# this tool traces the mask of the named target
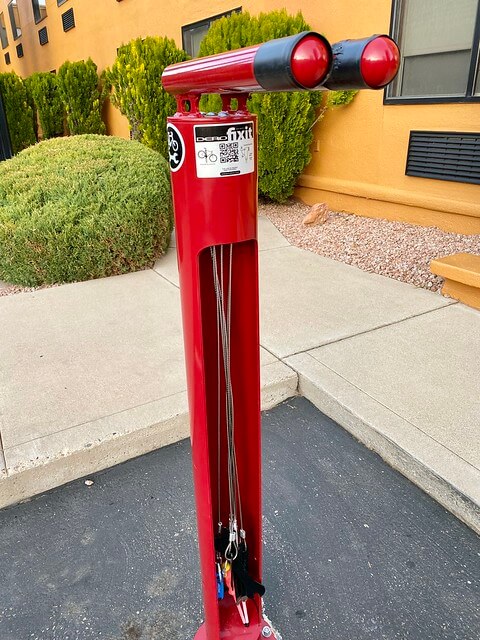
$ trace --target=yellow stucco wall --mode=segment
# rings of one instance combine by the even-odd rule
[[[297,194],[309,203],[325,201],[333,208],[369,215],[436,225],[461,232],[480,233],[480,187],[473,185],[404,176],[409,133],[413,129],[468,131],[480,131],[480,104],[398,105],[383,105],[383,92],[366,91],[358,95],[350,106],[329,113],[315,128],[315,141],[312,147],[312,161],[300,179]],[[30,0],[18,0],[23,33],[19,40],[13,41],[7,9],[8,0],[0,0],[0,9],[4,12],[9,40],[9,47],[12,63],[8,68],[0,54],[0,70],[14,70],[24,77],[37,70],[56,70],[64,61],[92,57],[101,70],[113,62],[118,46],[137,36],[168,35],[181,45],[181,26],[240,6],[253,13],[284,7],[292,14],[300,9],[313,28],[323,33],[332,41],[389,32],[391,0],[371,0],[361,3],[351,0],[299,4],[291,0],[268,0],[240,2],[221,0],[210,0],[208,6],[188,0],[69,0],[58,8],[55,0],[47,0],[48,17],[35,26]],[[117,110],[107,105],[105,111],[109,134],[128,136],[127,121]],[[75,9],[76,28],[66,33],[62,31],[61,14],[71,6]],[[37,31],[43,26],[48,26],[49,45],[39,46]],[[20,61],[16,56],[15,45],[22,41],[25,55]]]

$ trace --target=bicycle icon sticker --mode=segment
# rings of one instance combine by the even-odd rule
[[[216,154],[211,151],[209,151],[205,148],[198,151],[197,155],[200,159],[205,161],[204,164],[213,164],[217,162],[218,158]]]
[[[169,161],[172,173],[178,171],[182,166],[185,156],[185,145],[180,131],[173,125],[169,123],[167,127],[167,131],[169,151]]]

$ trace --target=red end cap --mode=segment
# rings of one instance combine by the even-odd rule
[[[313,35],[308,35],[299,42],[294,48],[291,59],[291,70],[296,81],[302,86],[306,88],[312,89],[319,85],[325,78],[330,69],[331,63],[331,53],[329,48],[324,41],[317,36]]]
[[[392,39],[385,36],[379,36],[367,44],[362,54],[360,65],[360,71],[365,82],[370,88],[377,89],[384,87],[392,81],[398,72],[400,61],[400,55],[398,47]]]

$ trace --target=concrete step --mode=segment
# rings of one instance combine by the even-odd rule
[[[445,282],[442,289],[442,293],[458,300],[466,304],[475,308],[480,309],[480,255],[474,255],[466,253],[458,253],[434,260],[430,263],[430,268],[433,273],[444,278]]]

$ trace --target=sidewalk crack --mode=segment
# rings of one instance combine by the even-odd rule
[[[179,290],[179,285],[169,279],[165,276],[161,274],[154,268],[150,269],[159,277],[173,286],[178,290]]]
[[[304,353],[308,353],[313,350],[320,349],[327,346],[338,343],[363,335],[384,329],[422,316],[441,311],[446,308],[458,304],[458,301],[453,300],[438,308],[432,309],[408,316],[404,318],[383,324],[336,339],[327,341],[298,351],[281,356],[281,359],[292,357],[296,355],[300,355]]]

